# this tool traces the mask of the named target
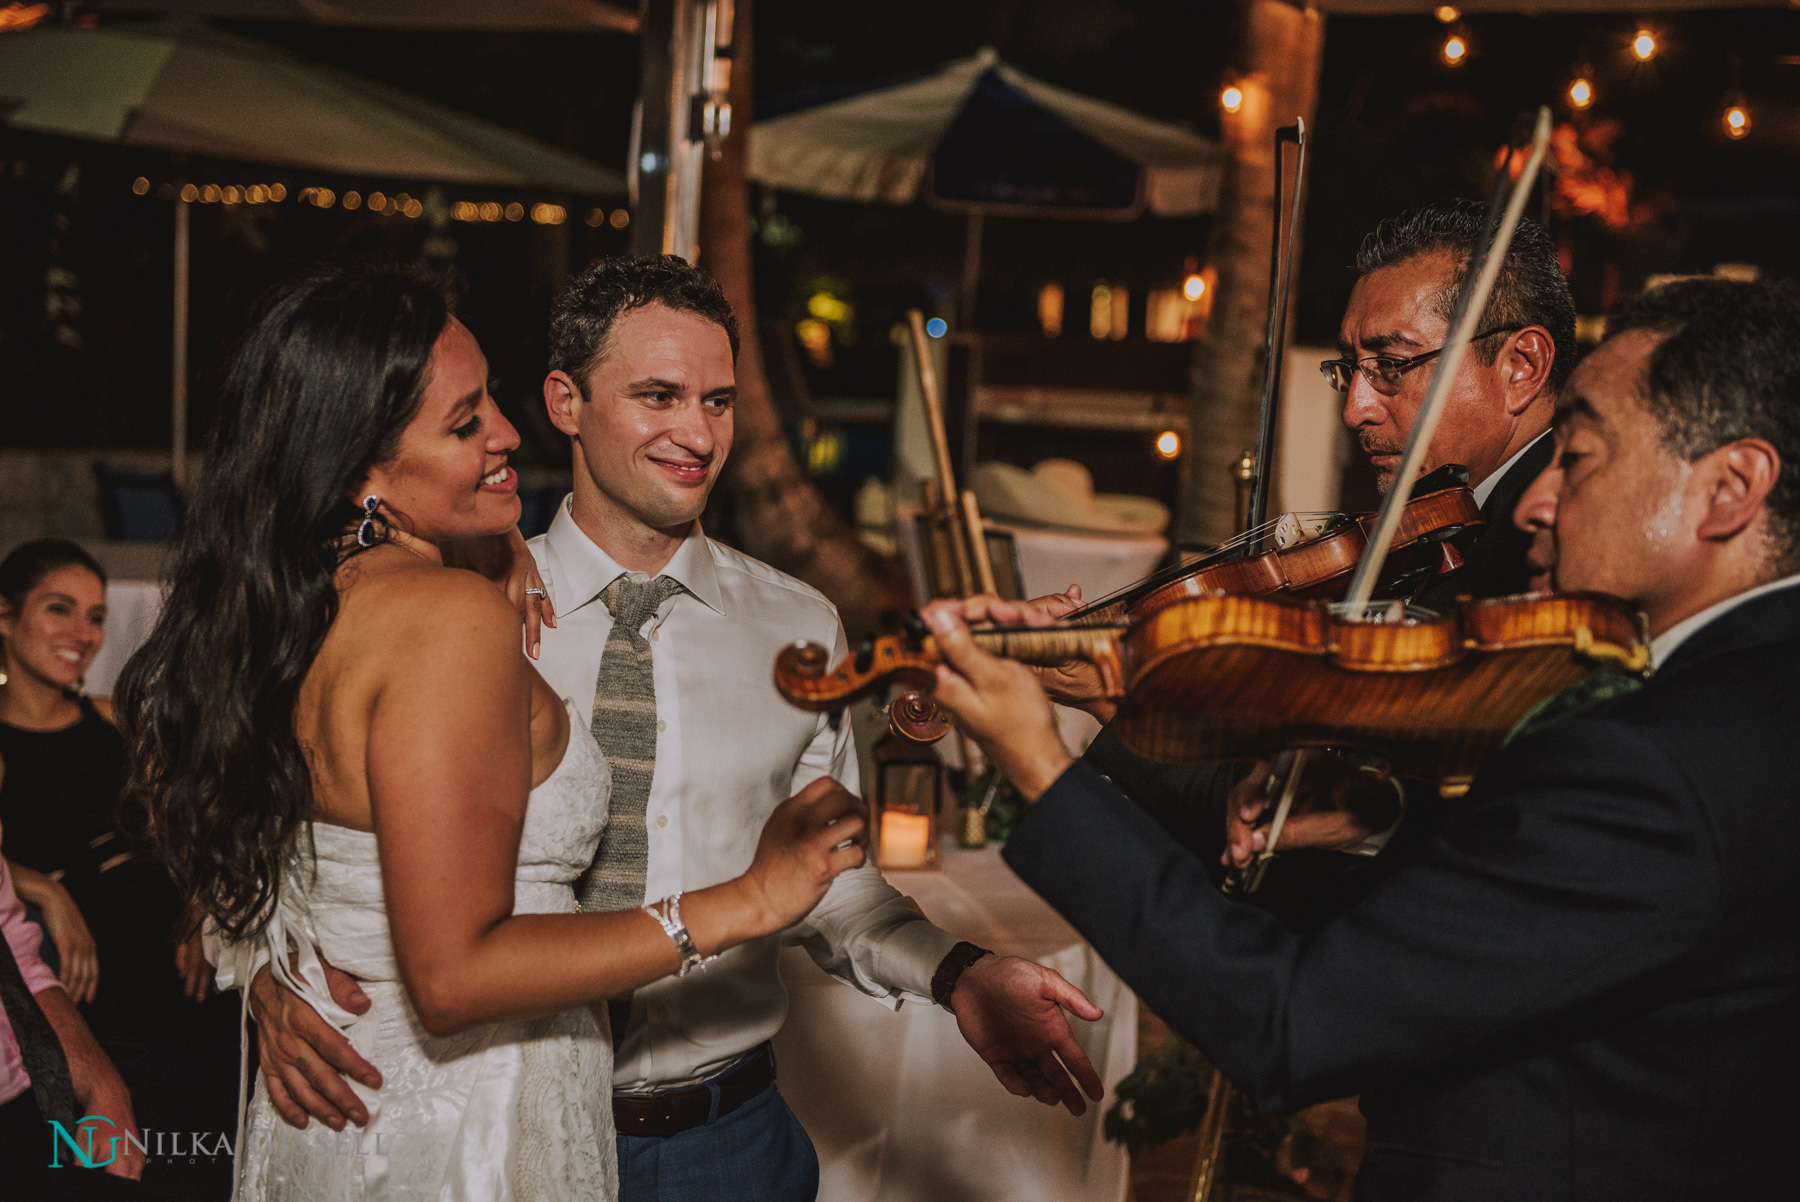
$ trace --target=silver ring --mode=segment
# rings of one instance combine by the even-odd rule
[[[528,587],[525,591],[526,596],[533,595],[543,597],[546,595],[544,588]]]

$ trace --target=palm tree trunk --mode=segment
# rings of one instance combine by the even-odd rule
[[[721,483],[722,501],[707,517],[711,529],[726,521],[732,529],[720,532],[742,550],[814,586],[838,606],[850,628],[872,629],[883,613],[899,611],[909,604],[899,560],[876,554],[833,511],[800,470],[789,448],[763,363],[752,279],[747,143],[752,114],[752,0],[737,0],[731,82],[732,132],[723,145],[721,158],[704,166],[699,259],[721,284],[740,322],[742,345],[736,371],[735,444]]]
[[[1235,464],[1256,442],[1264,359],[1274,195],[1274,130],[1300,116],[1313,125],[1324,28],[1323,17],[1314,8],[1301,9],[1283,0],[1245,0],[1238,16],[1245,35],[1243,101],[1237,114],[1222,113],[1221,151],[1224,171],[1210,238],[1209,259],[1218,268],[1217,291],[1206,338],[1196,346],[1190,401],[1192,442],[1178,533],[1186,541],[1219,542],[1235,533],[1236,491]]]

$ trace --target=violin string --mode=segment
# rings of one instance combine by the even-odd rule
[[[1175,564],[1151,573],[1140,580],[1086,604],[1064,616],[1064,621],[1078,621],[1119,602],[1133,600],[1203,568],[1227,560],[1233,553],[1258,544],[1278,529],[1284,518],[1291,516],[1297,519],[1321,519],[1327,522],[1343,517],[1342,511],[1294,511],[1263,522],[1259,527],[1246,531],[1212,547],[1197,558]]]

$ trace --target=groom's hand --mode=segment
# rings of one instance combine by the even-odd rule
[[[347,1121],[363,1127],[368,1123],[368,1112],[344,1078],[352,1077],[370,1088],[380,1088],[382,1079],[375,1067],[360,1056],[344,1035],[320,1017],[304,1000],[276,981],[266,967],[259,971],[250,987],[249,1007],[256,1022],[261,1064],[272,1105],[288,1125],[304,1130],[310,1113],[335,1131],[343,1131]],[[333,1001],[352,1013],[363,1014],[372,1004],[351,976],[326,964],[323,972]]]
[[[1076,1116],[1087,1109],[1081,1091],[1098,1102],[1105,1095],[1100,1079],[1073,1034],[1063,1010],[1093,1022],[1104,1013],[1056,971],[1022,958],[988,955],[968,967],[956,982],[949,1001],[963,1036],[1009,1092],[1054,1106],[1060,1101]]]

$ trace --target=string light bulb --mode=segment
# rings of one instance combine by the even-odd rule
[[[1572,81],[1568,89],[1568,96],[1571,106],[1577,110],[1585,110],[1591,107],[1594,101],[1594,88],[1592,82],[1584,76]]]
[[[1184,278],[1182,289],[1183,296],[1190,302],[1199,300],[1204,295],[1206,288],[1206,282],[1203,276],[1197,273],[1193,273]]]
[[[1434,14],[1437,20],[1444,24],[1448,25],[1456,23],[1461,17],[1460,10],[1452,5],[1445,4],[1437,7]]]
[[[1223,89],[1220,95],[1220,103],[1225,112],[1234,114],[1240,111],[1244,98],[1242,90],[1235,85],[1229,85]]]
[[[1466,39],[1458,34],[1451,34],[1444,42],[1440,51],[1440,58],[1447,65],[1453,67],[1460,66],[1465,59],[1468,51],[1468,45]]]
[[[1641,28],[1636,31],[1631,43],[1631,50],[1634,57],[1640,62],[1648,62],[1653,58],[1658,48],[1657,41],[1653,32],[1646,28]]]
[[[1159,458],[1166,460],[1173,460],[1180,457],[1182,450],[1182,440],[1178,431],[1171,429],[1160,431],[1154,442],[1154,449]]]
[[[1722,121],[1725,133],[1733,140],[1743,139],[1751,130],[1751,118],[1746,108],[1740,104],[1733,104],[1723,114]]]

